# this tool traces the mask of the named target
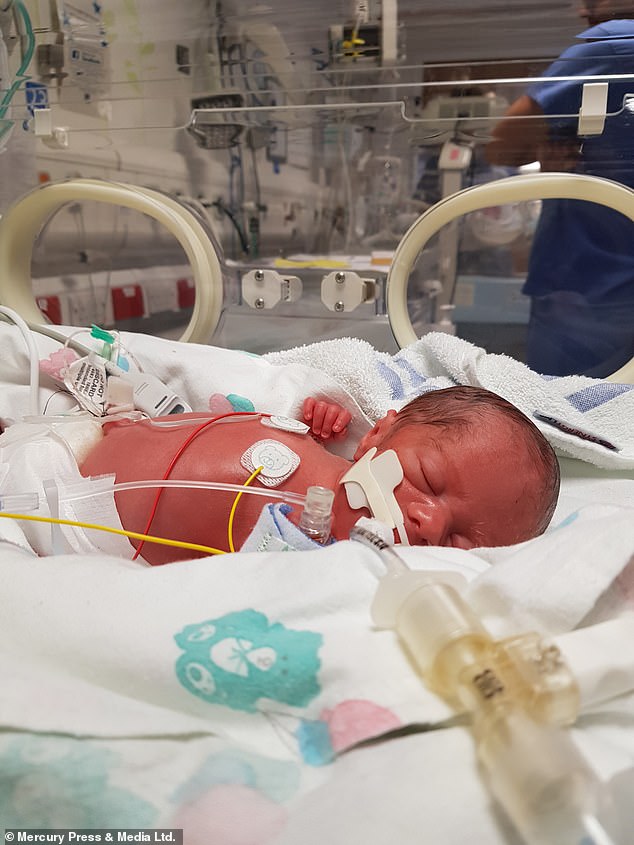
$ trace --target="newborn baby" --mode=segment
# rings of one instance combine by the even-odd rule
[[[334,490],[332,538],[345,540],[359,517],[373,515],[368,506],[357,508],[344,481],[352,466],[362,460],[379,476],[391,476],[402,466],[402,477],[392,491],[402,516],[402,527],[410,544],[462,547],[509,545],[535,537],[545,531],[555,508],[559,487],[559,470],[556,456],[544,436],[526,416],[501,397],[480,388],[455,387],[422,394],[398,412],[390,411],[361,439],[352,462],[328,452],[321,441],[344,435],[349,415],[337,405],[306,399],[303,413],[312,430],[309,434],[272,426],[266,415],[255,414],[224,419],[206,426],[182,448],[205,415],[197,414],[164,417],[159,420],[121,421],[105,424],[103,437],[79,467],[84,477],[115,473],[117,482],[163,478],[173,461],[168,477],[244,484],[256,469],[266,441],[288,458],[289,473],[271,477],[266,467],[250,484],[256,487],[268,486],[304,494],[309,486],[318,485]],[[118,510],[124,529],[220,548],[227,548],[227,525],[236,494],[215,490],[171,488],[163,490],[148,532],[148,522],[158,493],[152,489],[125,491],[115,494]],[[266,500],[259,496],[243,495],[236,510],[234,533],[236,549],[240,547],[253,529]],[[153,565],[194,557],[191,551],[144,543],[143,558]],[[301,508],[295,508],[287,517],[298,525]]]

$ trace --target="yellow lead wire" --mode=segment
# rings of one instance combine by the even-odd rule
[[[238,503],[243,494],[243,490],[237,493],[237,494],[230,511],[228,523],[228,541],[230,552],[235,552],[233,537],[233,526],[234,518]],[[245,482],[243,486],[247,487],[256,476],[263,470],[264,466],[258,466]]]
[[[149,542],[203,552],[209,554],[224,554],[227,552],[212,547],[154,536],[101,525],[51,517],[45,517],[1,511],[0,517],[71,526],[103,531]]]

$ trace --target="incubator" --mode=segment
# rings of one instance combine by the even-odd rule
[[[501,5],[494,17],[476,8],[430,13],[408,1],[331,2],[323,9],[298,9],[282,0],[268,6],[236,0],[191,0],[157,14],[156,3],[33,2],[14,0],[1,12],[3,89],[3,211],[37,184],[103,179],[162,194],[194,215],[213,245],[215,302],[205,303],[189,248],[146,207],[89,198],[78,184],[37,223],[32,257],[24,240],[17,248],[42,312],[52,323],[112,327],[189,338],[187,327],[196,311],[209,311],[202,341],[258,353],[341,336],[361,337],[389,353],[397,350],[390,312],[392,258],[407,230],[428,207],[468,186],[495,183],[519,169],[488,164],[486,150],[496,124],[521,91],[534,82],[578,26],[572,10],[557,9],[538,35],[526,25],[535,16],[529,7],[513,11],[513,31]],[[417,337],[431,330],[451,331],[488,349],[523,358],[530,304],[523,287],[542,197],[505,199],[493,191],[486,204],[445,223],[417,254],[405,282],[408,314]],[[631,70],[625,56],[611,78],[588,78],[578,113],[563,115],[590,147],[616,121],[628,121],[630,99],[626,96],[616,111],[605,86],[628,86]],[[23,224],[6,219],[13,241]]]
[[[114,0],[110,2],[5,0],[0,5],[0,309],[17,324],[30,351],[31,407],[24,426],[64,450],[86,419],[137,422],[154,416],[156,431],[180,433],[184,448],[209,419],[178,419],[192,410],[182,395],[150,372],[128,366],[119,333],[126,330],[259,354],[352,335],[390,354],[433,331],[450,334],[526,361],[533,295],[525,287],[540,226],[557,203],[583,203],[606,261],[615,250],[613,227],[600,221],[606,207],[633,222],[634,66],[625,48],[608,71],[590,72],[570,57],[549,77],[541,76],[582,30],[572,5],[531,2],[429,3],[418,0],[328,0],[316,5],[279,0],[266,4],[247,0]],[[275,552],[328,546],[337,494],[356,519],[363,508],[374,520],[354,529],[387,561],[372,611],[377,626],[394,629],[426,683],[457,712],[468,715],[480,765],[495,797],[528,843],[611,842],[603,823],[604,791],[565,729],[577,717],[580,693],[559,652],[534,634],[498,639],[486,629],[449,576],[434,580],[406,569],[392,542],[411,542],[394,492],[404,474],[396,454],[369,452],[334,485],[275,488],[298,471],[293,450],[271,456],[271,444],[291,421],[256,415],[262,430],[239,454],[243,484],[163,477],[116,481],[112,475],[88,482],[76,471],[70,484],[47,483],[44,495],[2,486],[0,514],[38,523],[38,542],[54,553],[96,553],[85,532],[108,527],[107,553],[132,556],[130,542],[180,547],[182,556],[236,550],[241,544],[233,532],[236,512],[261,512],[265,496],[270,508],[244,550]],[[509,109],[533,85],[546,93],[577,77],[579,101],[551,116],[576,161],[492,162],[490,144]],[[185,486],[222,503],[223,549],[193,540],[175,543],[151,530],[158,503]],[[58,340],[66,356],[62,383],[83,407],[80,415],[40,408],[33,330]],[[631,315],[566,291],[562,305],[578,338],[583,307],[596,304],[610,330],[631,341]],[[136,530],[122,529],[113,497],[144,496],[146,521]],[[632,349],[623,342],[618,361],[606,353],[602,375],[630,381]],[[563,240],[556,246],[574,277],[576,250]],[[95,325],[89,348],[68,328]],[[108,521],[89,519],[92,507],[107,500]],[[540,116],[516,120],[520,141]],[[290,505],[298,520],[276,533]],[[234,410],[219,426],[241,427]],[[584,150],[591,165],[576,168]]]

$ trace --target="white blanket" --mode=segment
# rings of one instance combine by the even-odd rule
[[[449,728],[451,711],[424,687],[392,633],[372,628],[368,610],[376,585],[377,563],[373,551],[349,541],[318,552],[236,555],[147,569],[121,559],[84,555],[35,558],[10,547],[1,551],[2,611],[0,618],[2,696],[0,700],[0,816],[7,827],[183,827],[188,845],[248,843],[347,842],[388,845],[397,826],[401,845],[419,843],[421,825],[430,827],[445,841],[460,841],[465,834],[477,845],[516,845],[513,835],[497,826],[473,760],[473,743],[465,729]],[[627,726],[634,713],[634,697],[620,696],[601,706],[590,706],[575,735],[589,761],[606,782],[634,772],[634,740]],[[471,579],[472,606],[493,609],[505,632],[524,628],[525,611],[501,610],[511,595],[482,580],[495,571],[473,551],[408,549],[406,555],[411,566],[456,571]],[[557,603],[570,592],[570,568],[553,574],[546,588],[543,620],[564,628],[584,609],[558,614]],[[516,573],[539,559],[553,561],[558,539],[543,537],[534,553],[526,543],[509,563]],[[363,749],[358,743],[405,730],[404,736]],[[615,572],[626,555],[615,547],[607,554]],[[376,816],[372,824],[362,809],[371,799]],[[561,528],[561,548],[576,529]],[[599,676],[606,678],[605,655]]]

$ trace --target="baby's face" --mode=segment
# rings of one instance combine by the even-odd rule
[[[379,452],[394,448],[403,467],[404,479],[393,492],[403,512],[406,531],[411,545],[437,545],[469,549],[479,546],[509,545],[535,536],[538,519],[538,475],[518,441],[517,434],[499,421],[492,421],[476,433],[449,436],[436,426],[421,425],[403,427],[390,434],[378,448]]]

